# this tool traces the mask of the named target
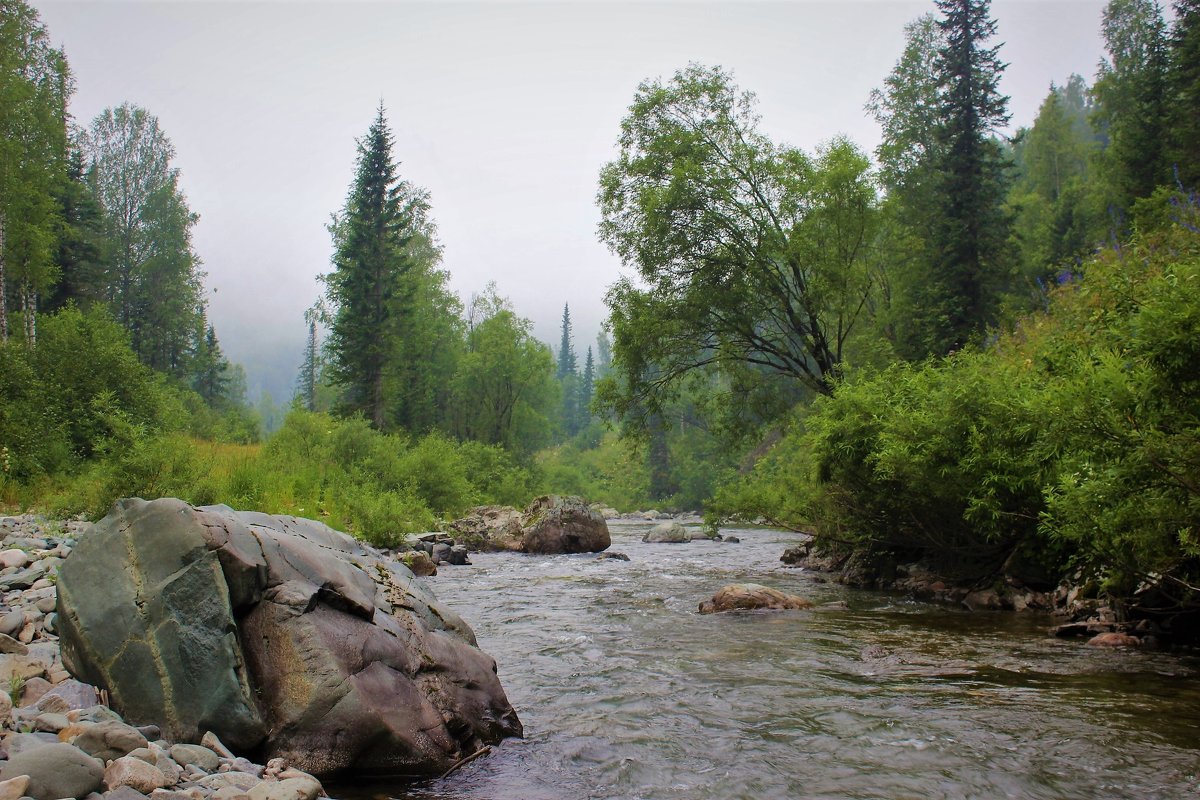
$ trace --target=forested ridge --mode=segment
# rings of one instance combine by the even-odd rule
[[[34,11],[21,0],[0,1],[0,502],[62,514],[100,514],[120,495],[175,495],[191,501],[318,517],[382,544],[436,525],[479,503],[523,504],[540,492],[573,493],[619,508],[703,509],[714,526],[729,518],[758,519],[816,534],[816,547],[882,577],[899,562],[925,561],[966,582],[1012,575],[1041,586],[1069,579],[1150,608],[1193,608],[1200,592],[1200,414],[1195,383],[1200,324],[1200,2],[1176,0],[1169,14],[1151,0],[1111,0],[1100,24],[1107,55],[1093,77],[1058,76],[1033,120],[1011,132],[1001,43],[986,0],[940,0],[905,28],[905,47],[864,106],[883,133],[873,153],[836,132],[809,152],[765,135],[754,98],[726,67],[693,63],[639,85],[616,131],[616,155],[598,174],[599,236],[627,269],[608,294],[609,321],[597,340],[578,350],[568,305],[554,347],[544,344],[494,283],[463,299],[450,290],[436,227],[436,198],[405,178],[385,105],[357,142],[355,170],[329,226],[334,256],[304,321],[308,336],[293,403],[280,427],[248,408],[243,371],[228,362],[206,314],[203,267],[190,241],[198,217],[182,192],[173,146],[151,111],[123,102],[82,125],[71,116],[72,72]]]

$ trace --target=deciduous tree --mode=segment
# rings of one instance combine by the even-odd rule
[[[834,140],[814,160],[797,149],[776,145],[759,131],[754,96],[739,90],[724,70],[691,65],[667,81],[643,82],[621,127],[618,158],[603,169],[600,182],[601,238],[639,277],[620,280],[608,293],[619,391],[605,394],[618,413],[652,413],[681,377],[695,370],[749,362],[788,376],[817,392],[828,393],[839,375],[847,341],[862,319],[873,280],[868,273],[870,231],[875,215],[875,196],[866,158],[847,140]]]

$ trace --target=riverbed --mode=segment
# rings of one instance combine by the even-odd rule
[[[741,543],[642,544],[650,523],[613,522],[611,550],[628,554],[629,562],[585,556],[471,555],[472,566],[442,567],[428,585],[475,628],[481,648],[497,659],[501,682],[524,723],[526,739],[508,742],[445,779],[404,787],[358,787],[366,795],[428,800],[582,800],[586,798],[756,800],[792,798],[1088,798],[1195,798],[1200,795],[1200,659],[1172,654],[1101,650],[1047,636],[1050,617],[1006,612],[971,612],[843,587],[811,572],[785,568],[778,557],[798,536],[770,529],[723,530]],[[696,605],[730,582],[760,582],[816,602],[815,610],[699,616]]]

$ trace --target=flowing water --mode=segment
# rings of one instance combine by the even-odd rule
[[[629,555],[631,562],[574,556],[472,555],[473,566],[444,568],[428,581],[437,594],[473,625],[482,648],[498,660],[500,680],[524,724],[526,739],[508,742],[441,781],[363,792],[411,799],[572,800],[584,798],[766,800],[783,798],[1200,798],[1200,660],[1168,654],[1100,650],[1046,636],[1050,618],[1008,613],[974,613],[846,588],[780,564],[778,555],[798,537],[774,530],[731,530],[742,543],[643,544],[646,523],[610,523],[614,550]],[[806,611],[697,615],[697,603],[730,582],[759,582],[807,597],[820,607]]]

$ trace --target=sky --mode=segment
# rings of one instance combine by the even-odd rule
[[[543,341],[557,347],[563,305],[569,303],[580,361],[605,316],[604,294],[624,268],[597,238],[597,173],[615,154],[619,126],[640,81],[669,76],[692,61],[730,69],[738,86],[756,93],[765,134],[809,151],[836,135],[845,134],[869,152],[879,143],[878,125],[862,110],[871,90],[881,85],[903,50],[903,25],[935,7],[932,0],[797,0],[773,2],[331,2],[159,2],[31,0],[56,45],[64,47],[78,86],[69,111],[82,126],[107,107],[130,101],[152,112],[175,147],[182,187],[199,218],[193,244],[206,269],[209,313],[226,355],[248,368],[252,402],[263,385],[280,401],[289,396],[305,342],[304,312],[322,293],[318,275],[328,271],[332,245],[325,224],[344,203],[354,170],[356,140],[365,134],[381,101],[392,127],[401,176],[428,190],[452,287],[465,301],[492,280]],[[1015,126],[1030,124],[1050,85],[1078,72],[1090,80],[1102,55],[1100,0],[993,0],[1002,58],[1010,64],[1002,79]]]

